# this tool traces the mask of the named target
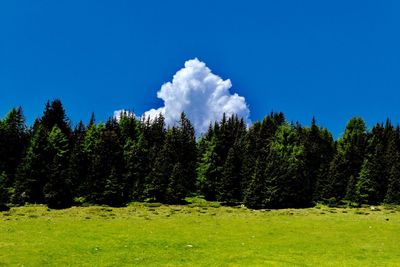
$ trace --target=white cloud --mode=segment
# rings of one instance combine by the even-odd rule
[[[240,96],[237,93],[231,94],[229,90],[232,86],[230,79],[224,80],[211,72],[204,62],[201,62],[196,58],[185,62],[184,68],[180,69],[173,77],[172,82],[168,82],[162,85],[160,90],[157,93],[157,97],[164,101],[164,106],[157,109],[152,109],[144,113],[143,116],[153,119],[160,113],[164,115],[167,126],[174,126],[180,119],[181,112],[185,113],[193,125],[197,134],[203,133],[207,131],[210,122],[221,121],[224,112],[228,115],[237,114],[239,117],[244,118],[246,123],[250,124],[249,115],[249,109],[244,97]],[[121,111],[115,111],[115,117],[120,116]]]
[[[118,122],[122,116],[133,117],[135,117],[135,114],[131,111],[124,109],[120,109],[122,110],[118,110],[114,111],[114,117]]]

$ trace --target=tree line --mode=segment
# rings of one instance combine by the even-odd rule
[[[42,116],[36,120],[31,127],[27,126],[21,108],[13,108],[0,122],[0,204],[22,205],[26,203],[45,203],[51,208],[65,208],[83,203],[122,206],[132,201],[151,201],[172,204],[183,203],[186,196],[201,196],[208,200],[218,201],[233,205],[242,203],[251,208],[309,207],[321,202],[330,204],[351,203],[355,205],[366,204],[376,205],[381,203],[400,204],[400,126],[395,126],[388,120],[384,123],[377,123],[369,132],[363,119],[358,117],[352,118],[346,126],[343,136],[335,141],[328,130],[318,126],[314,118],[310,127],[304,127],[298,123],[289,123],[282,113],[270,113],[261,121],[257,121],[248,128],[243,120],[235,115],[229,117],[224,115],[221,121],[211,124],[207,132],[197,139],[193,126],[183,112],[176,126],[166,127],[163,116],[139,119],[126,112],[117,118],[111,117],[104,123],[96,122],[93,114],[87,125],[81,121],[73,128],[59,99],[47,103]]]

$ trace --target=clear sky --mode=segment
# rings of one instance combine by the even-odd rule
[[[320,124],[330,129],[336,137],[340,135],[349,118],[358,115],[364,118],[369,126],[390,116],[395,123],[400,122],[400,1],[336,1],[269,1],[265,0],[229,1],[204,0],[200,1],[177,0],[115,1],[60,1],[20,1],[0,1],[0,117],[13,107],[22,105],[29,123],[42,113],[45,102],[49,99],[60,98],[73,122],[83,119],[87,121],[93,111],[99,120],[104,120],[119,109],[133,109],[137,115],[164,104],[157,96],[162,84],[169,81],[188,59],[197,58],[206,63],[213,73],[232,81],[231,93],[235,92],[246,99],[252,121],[260,119],[270,111],[283,111],[290,121],[299,121],[307,126],[314,114]]]

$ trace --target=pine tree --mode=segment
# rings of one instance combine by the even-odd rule
[[[68,162],[69,152],[69,148],[68,139],[58,126],[55,125],[49,135],[48,140],[48,151],[52,160],[48,168],[48,180],[44,187],[44,193],[45,201],[50,208],[66,208],[72,206],[72,199],[71,184],[68,175],[68,170],[66,162]]]
[[[227,158],[223,167],[221,178],[218,185],[218,200],[221,201],[233,204],[242,201],[241,186],[242,182],[241,171],[241,165],[242,161],[241,156],[242,152],[239,144],[235,144],[234,146],[230,148]]]
[[[376,182],[377,178],[376,175],[376,171],[374,162],[369,161],[371,160],[366,159],[363,164],[360,173],[359,177],[357,181],[355,190],[356,194],[352,198],[351,200],[355,201],[362,204],[378,204],[377,193],[376,189],[377,187]]]
[[[326,184],[327,183],[326,179],[329,169],[329,165],[332,160],[335,151],[334,142],[330,132],[317,126],[315,118],[314,117],[310,128],[303,131],[302,141],[304,145],[304,157],[306,173],[305,175],[310,179],[310,190],[309,194],[313,194],[313,201],[317,201],[321,200],[321,192]]]
[[[337,152],[331,164],[329,174],[329,184],[327,186],[325,198],[333,198],[337,201],[344,199],[345,197],[350,200],[356,195],[355,188],[356,188],[357,178],[363,164],[366,145],[366,127],[364,121],[360,118],[356,117],[351,119],[348,123],[343,137],[338,140],[337,145]],[[349,178],[353,176],[353,180]]]
[[[386,170],[385,154],[387,141],[385,137],[385,129],[378,123],[372,130],[371,134],[369,136],[366,149],[366,155],[356,185],[356,192],[355,196],[351,196],[348,192],[348,199],[362,203],[369,204],[377,204],[383,201],[387,188],[387,179],[388,173]]]
[[[395,158],[394,163],[391,168],[390,171],[389,175],[389,179],[386,196],[385,197],[384,202],[388,204],[400,204],[400,154],[398,151],[394,157]]]
[[[167,147],[161,151],[156,159],[152,169],[146,179],[146,183],[145,194],[146,198],[152,201],[165,202],[167,185],[168,185],[168,175],[172,170],[171,164],[166,160],[168,154]]]
[[[43,191],[44,186],[47,182],[48,176],[48,162],[50,162],[50,158],[48,154],[48,143],[47,134],[41,124],[37,124],[26,153],[25,157],[19,166],[16,174],[15,193],[13,197],[13,202],[22,204],[26,202],[31,203],[45,203]]]
[[[10,209],[7,205],[7,204],[9,201],[9,192],[7,187],[6,186],[6,182],[7,178],[6,177],[5,172],[1,172],[3,173],[0,173],[0,212],[4,211],[8,211]]]
[[[185,172],[180,162],[176,163],[172,170],[171,175],[168,182],[166,193],[166,203],[174,204],[178,204],[183,202],[183,200],[187,195],[188,190],[185,186],[187,177],[185,176]]]
[[[271,113],[264,118],[262,122],[255,122],[249,129],[243,139],[243,145],[244,149],[243,154],[242,170],[241,170],[243,179],[242,180],[242,186],[244,192],[250,183],[255,171],[255,163],[257,159],[261,155],[268,154],[270,144],[274,137],[277,130],[285,121],[283,113]]]
[[[215,138],[213,138],[207,142],[207,148],[201,157],[197,167],[197,187],[200,193],[204,196],[206,200],[215,201],[217,198],[217,194],[216,189],[220,179],[222,171],[222,168],[218,164],[219,160],[218,155],[216,152],[216,143]]]
[[[100,145],[102,132],[104,131],[104,124],[100,123],[99,125],[92,124],[86,132],[83,144],[83,148],[84,156],[87,160],[87,173],[86,178],[81,185],[80,193],[82,194],[81,196],[85,198],[88,202],[95,203],[97,199],[101,192],[102,184],[103,181],[100,179],[101,175],[104,171],[105,167],[101,161],[101,160],[104,155],[100,153],[99,148]],[[74,157],[74,152],[72,156]]]
[[[121,182],[121,176],[120,171],[119,171],[113,166],[108,177],[106,178],[102,202],[110,206],[119,207],[125,205],[127,201],[126,191],[125,184]]]
[[[28,133],[26,128],[25,121],[22,110],[22,108],[14,108],[8,113],[3,121],[0,121],[0,173],[4,171],[6,179],[4,181],[5,187],[10,188],[14,186],[16,169],[23,159],[23,155],[26,149],[28,138]]]
[[[146,187],[145,191],[148,198],[153,201],[162,202],[162,203],[166,201],[166,192],[169,181],[171,172],[172,172],[174,166],[178,161],[175,144],[176,144],[177,133],[177,129],[174,127],[168,130],[166,135],[164,144],[162,150],[158,154],[156,158],[155,162],[146,180]]]
[[[265,208],[266,188],[266,181],[265,172],[266,166],[265,157],[260,155],[255,164],[255,171],[251,179],[251,181],[245,193],[244,203],[247,207],[252,208]]]
[[[41,125],[42,125],[46,132],[50,133],[55,125],[56,126],[63,132],[61,133],[65,134],[69,139],[71,132],[70,121],[66,115],[65,111],[61,102],[59,99],[57,99],[50,102],[50,101],[47,102],[45,108],[43,115],[40,120]]]
[[[177,160],[174,164],[175,166],[178,162],[183,173],[181,174],[186,178],[181,180],[182,186],[185,190],[187,195],[190,192],[195,192],[196,180],[196,170],[197,148],[194,128],[184,113],[181,114],[179,129],[178,127],[176,130],[176,144],[174,144],[176,151],[177,156]]]
[[[306,176],[306,171],[304,156],[304,147],[301,143],[300,136],[301,129],[295,126],[283,125],[279,127],[271,144],[271,148],[265,173],[266,179],[266,191],[267,191],[265,203],[267,207],[277,208],[294,207],[306,207],[311,205],[312,199],[310,177]]]
[[[84,195],[85,180],[87,176],[88,168],[88,161],[84,146],[86,132],[87,130],[85,126],[81,120],[76,127],[73,133],[72,144],[72,150],[70,156],[68,167],[68,176],[71,183],[71,187],[72,193],[74,197],[79,197]]]
[[[124,147],[125,173],[125,178],[130,189],[130,194],[132,199],[137,200],[145,200],[145,177],[147,177],[149,173],[149,167],[147,146],[144,139],[141,134],[136,142],[130,139],[129,138]]]

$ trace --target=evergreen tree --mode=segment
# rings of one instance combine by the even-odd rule
[[[266,192],[265,206],[274,208],[297,207],[306,207],[311,205],[312,198],[310,178],[306,174],[306,167],[304,157],[305,156],[304,147],[301,142],[299,133],[300,129],[295,126],[283,125],[278,128],[271,146],[267,167],[265,171],[266,181]]]
[[[221,178],[218,185],[218,200],[229,203],[236,203],[242,201],[241,187],[242,183],[241,170],[242,159],[241,156],[242,154],[240,145],[236,143],[233,147],[230,148],[227,158],[223,167]]]
[[[6,177],[5,172],[1,172],[3,173],[0,173],[0,212],[9,210],[9,208],[7,205],[7,204],[9,201],[9,192],[7,187],[6,186]]]
[[[165,202],[166,196],[166,191],[168,183],[168,178],[169,180],[168,174],[172,171],[172,167],[169,158],[170,152],[170,148],[169,144],[166,144],[159,154],[156,159],[154,164],[147,178],[146,179],[146,183],[145,194],[148,199],[152,201]],[[167,133],[167,138],[166,143],[168,143],[168,138],[169,138]]]
[[[348,123],[344,135],[338,140],[337,147],[337,152],[331,164],[329,174],[329,184],[325,190],[326,194],[323,198],[333,198],[338,201],[346,197],[347,199],[351,200],[356,194],[355,190],[357,181],[356,180],[363,164],[366,145],[366,127],[364,121],[360,118],[356,117],[351,119]]]
[[[304,156],[306,175],[310,180],[309,194],[313,194],[313,200],[316,201],[321,200],[321,192],[324,186],[326,186],[327,181],[326,179],[329,169],[329,165],[332,160],[334,154],[335,148],[333,139],[331,134],[326,129],[322,129],[317,126],[315,118],[313,118],[311,127],[303,131]]]
[[[88,168],[88,161],[84,145],[86,132],[87,130],[85,126],[81,120],[78,125],[74,129],[72,141],[72,150],[70,156],[68,167],[68,174],[71,185],[71,188],[73,196],[76,197],[84,195],[85,189],[85,180],[87,176]]]
[[[57,126],[62,132],[64,134],[69,138],[71,133],[70,121],[66,115],[65,111],[61,102],[59,99],[57,99],[50,102],[50,101],[47,102],[45,108],[43,115],[40,120],[40,123],[47,133],[51,132],[54,126]]]
[[[133,114],[134,113],[126,112],[128,111],[123,111],[120,115],[118,119],[118,124],[120,129],[121,135],[121,142],[125,144],[128,140],[128,139],[136,141],[138,138],[140,134],[139,129],[139,123]]]
[[[147,146],[144,139],[141,134],[136,142],[130,139],[129,138],[124,147],[125,171],[125,178],[130,189],[131,198],[135,200],[145,200],[145,177],[147,177],[149,173],[149,167]]]
[[[255,170],[255,162],[261,155],[268,154],[270,144],[274,137],[277,130],[285,121],[283,113],[271,113],[264,118],[262,122],[255,122],[249,129],[247,133],[244,137],[243,144],[244,149],[243,153],[242,174],[242,187],[245,192],[251,181],[251,177],[253,177]]]
[[[110,173],[106,179],[105,184],[103,196],[104,203],[113,206],[117,207],[122,206],[127,203],[128,197],[126,194],[126,184],[124,184],[121,180],[121,171],[117,170],[115,166],[113,166],[110,172]]]
[[[260,156],[256,161],[255,166],[255,170],[248,187],[245,193],[244,202],[247,207],[252,208],[265,208],[266,188],[266,179],[265,174],[266,166],[265,157],[260,155]]]
[[[25,157],[19,166],[16,174],[15,193],[13,198],[15,202],[22,204],[26,202],[31,203],[45,203],[43,191],[44,186],[47,182],[48,176],[48,162],[50,162],[50,158],[48,154],[48,143],[47,134],[41,124],[37,124],[26,153]]]
[[[216,142],[214,137],[209,141],[207,143],[207,148],[202,155],[197,167],[197,186],[201,194],[204,195],[205,199],[213,201],[217,200],[217,194],[216,189],[219,182],[220,176],[221,178],[222,167],[218,166],[219,159],[216,150]]]
[[[72,206],[72,199],[71,184],[68,175],[68,166],[64,163],[68,162],[69,152],[69,148],[68,139],[58,126],[55,125],[49,135],[48,140],[48,150],[49,154],[52,159],[48,169],[48,180],[44,187],[44,193],[45,201],[50,208],[64,208]]]
[[[360,172],[359,177],[357,181],[355,190],[356,194],[351,199],[355,201],[362,204],[377,204],[378,202],[376,189],[377,187],[376,183],[377,177],[376,178],[377,171],[373,168],[377,166],[375,166],[375,162],[371,162],[370,160],[366,159],[364,162]]]
[[[196,170],[197,148],[194,128],[187,117],[186,117],[185,113],[181,113],[180,124],[178,129],[177,127],[177,143],[174,145],[176,149],[177,156],[177,160],[174,164],[175,166],[178,162],[182,172],[182,176],[185,178],[181,180],[182,187],[187,195],[190,192],[195,192],[196,180]]]
[[[171,175],[169,178],[168,184],[166,192],[166,203],[177,204],[182,203],[184,198],[187,196],[188,189],[185,186],[187,177],[185,175],[185,171],[182,166],[179,162],[174,165]]]
[[[384,202],[388,204],[400,204],[400,154],[398,151],[394,157],[395,159],[393,164],[390,170],[387,191],[386,195],[384,199]]]
[[[387,188],[387,178],[388,174],[386,170],[385,154],[386,150],[385,146],[386,144],[384,127],[379,124],[377,124],[373,129],[368,139],[365,159],[361,169],[359,177],[356,183],[356,194],[352,196],[350,191],[348,199],[362,203],[371,204],[377,204],[383,201]]]
[[[3,121],[0,121],[0,173],[4,171],[4,185],[6,188],[10,188],[14,186],[15,180],[15,174],[17,168],[21,162],[27,145],[28,137],[27,129],[26,129],[24,116],[21,108],[14,108],[8,113]]]

